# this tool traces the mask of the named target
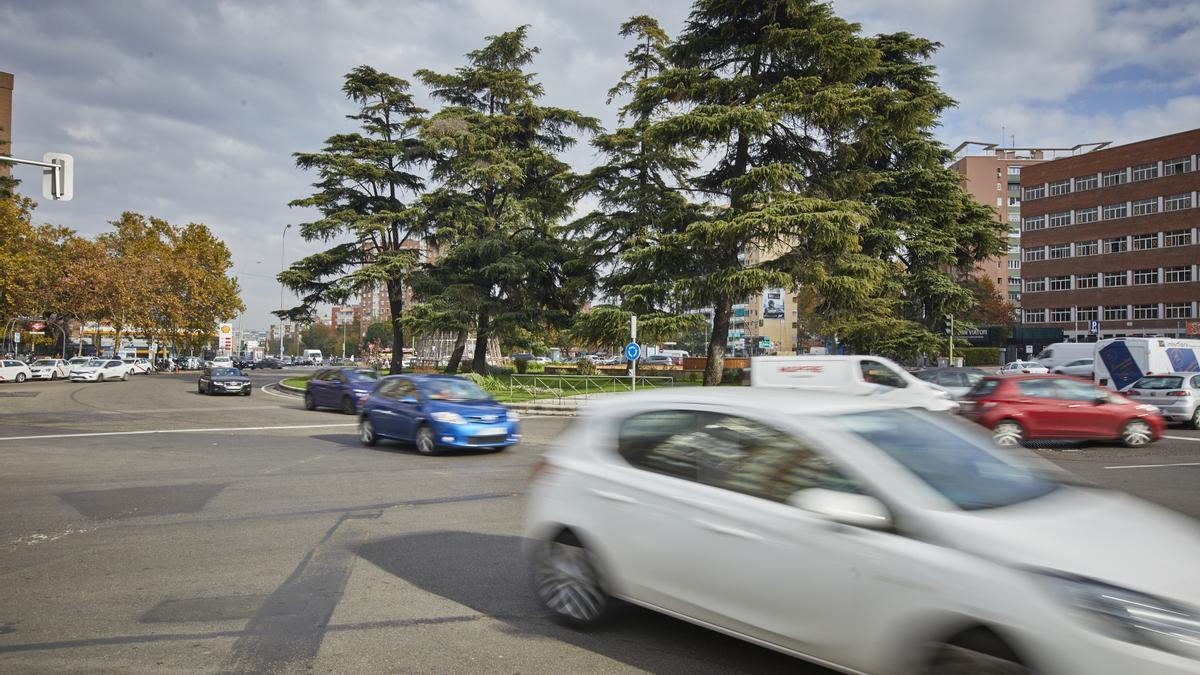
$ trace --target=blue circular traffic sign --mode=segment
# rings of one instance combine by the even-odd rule
[[[631,342],[624,347],[624,357],[629,361],[636,361],[640,356],[641,350],[640,346],[635,342]]]

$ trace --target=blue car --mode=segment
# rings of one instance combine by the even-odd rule
[[[379,374],[372,369],[353,367],[335,367],[321,370],[314,374],[306,383],[304,398],[305,409],[312,410],[321,407],[340,409],[343,413],[352,415],[357,413],[379,380]]]
[[[413,443],[421,454],[433,455],[441,448],[490,448],[501,450],[519,441],[518,417],[495,400],[471,381],[453,376],[426,375],[422,376],[390,376],[382,379],[362,407],[359,426],[361,443],[370,446],[385,438]]]

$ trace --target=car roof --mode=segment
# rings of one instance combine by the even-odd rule
[[[1060,379],[1080,381],[1089,381],[1063,374],[1051,373],[1031,373],[1029,374],[991,375],[984,378],[989,380],[1010,381],[1041,379]]]
[[[782,415],[808,414],[814,415],[842,414],[912,407],[903,402],[882,401],[878,398],[774,387],[704,387],[684,386],[616,395],[593,402],[588,408],[598,413],[635,412],[638,405],[659,406],[674,404],[693,405],[722,405]]]
[[[1200,375],[1200,371],[1175,371],[1173,372],[1147,373],[1142,377],[1153,377],[1172,376],[1187,377]]]

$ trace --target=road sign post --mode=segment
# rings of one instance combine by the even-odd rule
[[[631,391],[636,391],[636,366],[637,360],[640,356],[641,350],[637,342],[637,319],[636,315],[631,315],[631,342],[625,347],[624,354],[626,358],[631,364],[630,375],[631,373]]]

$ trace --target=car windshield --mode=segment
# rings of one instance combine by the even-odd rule
[[[212,377],[236,377],[241,375],[240,371],[235,368],[212,368]]]
[[[447,378],[427,380],[423,387],[431,400],[456,401],[470,401],[489,400],[490,396],[474,383],[468,380]]]
[[[44,360],[38,360],[31,364],[33,366],[54,366],[55,362],[52,360],[48,360],[42,359]]]
[[[90,366],[100,367],[105,365],[106,361],[99,359],[94,359],[87,362],[87,365]]]
[[[376,371],[369,369],[347,369],[345,373],[350,382],[362,383],[363,382],[372,382],[379,379],[379,375]]]
[[[845,415],[834,418],[834,423],[882,451],[963,511],[1004,507],[1040,497],[1056,490],[1060,484],[1021,464],[1014,458],[1002,457],[999,450],[990,447],[986,437],[957,433],[944,424],[922,415],[901,409]]]
[[[1147,376],[1139,380],[1133,387],[1137,389],[1157,390],[1164,389],[1177,389],[1183,386],[1183,376]]]

